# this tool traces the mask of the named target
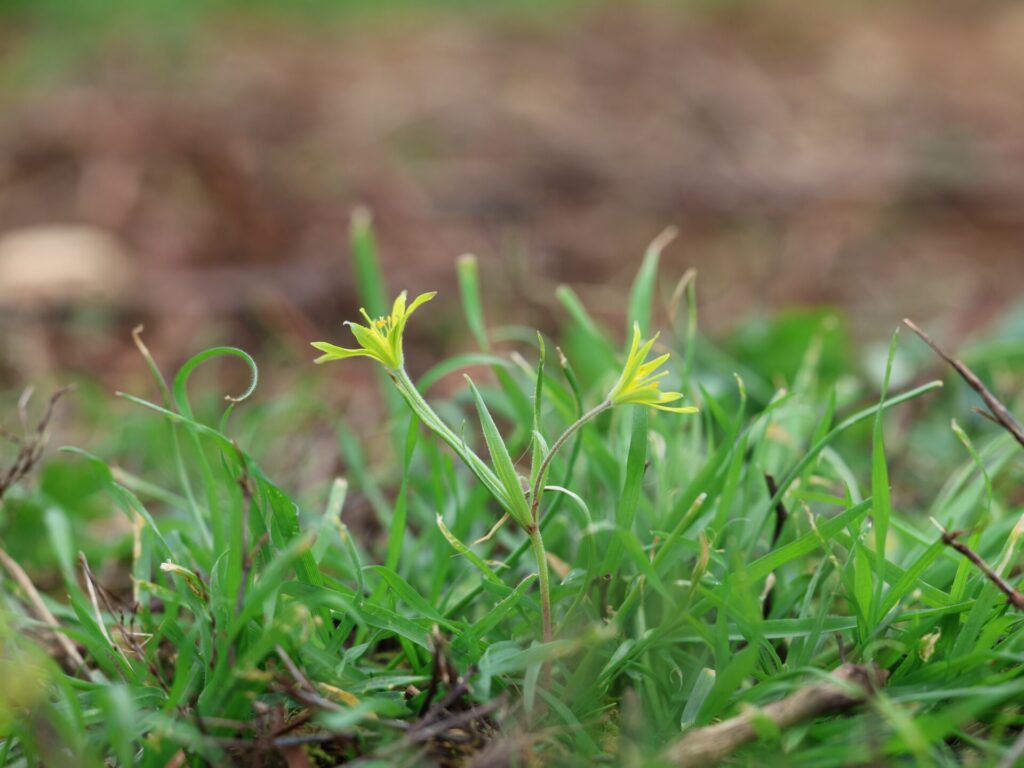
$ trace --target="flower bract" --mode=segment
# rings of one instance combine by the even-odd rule
[[[642,405],[665,411],[680,413],[695,413],[698,409],[692,406],[671,405],[683,399],[683,394],[678,392],[665,392],[660,389],[660,380],[668,374],[668,371],[657,371],[668,359],[670,355],[666,353],[648,361],[646,359],[657,339],[657,335],[644,342],[638,324],[634,324],[632,343],[623,371],[607,398],[612,405]]]
[[[366,321],[366,325],[350,322],[346,323],[359,344],[358,348],[344,348],[325,342],[313,342],[312,346],[325,353],[314,361],[320,363],[354,357],[371,357],[392,371],[402,368],[404,360],[402,338],[406,323],[410,315],[420,306],[434,297],[436,293],[432,292],[420,294],[411,303],[407,304],[407,294],[404,290],[394,301],[390,315],[372,319],[363,308],[360,311]]]

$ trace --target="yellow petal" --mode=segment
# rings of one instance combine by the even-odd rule
[[[397,325],[403,318],[407,316],[406,305],[407,291],[402,291],[394,300],[391,316],[392,323]]]
[[[400,361],[395,361],[391,352],[387,340],[378,330],[364,327],[354,323],[348,323],[349,328],[362,348],[366,350],[369,356],[373,357],[388,367],[394,368],[400,366]]]
[[[313,361],[318,364],[334,360],[338,360],[360,356],[368,356],[367,351],[360,349],[350,349],[344,348],[325,342],[314,342],[310,345],[326,354],[324,354]]]
[[[651,404],[651,407],[658,410],[677,413],[686,414],[698,413],[699,409],[693,406],[668,406],[656,404]]]
[[[405,316],[406,318],[412,314],[418,307],[434,298],[436,296],[436,292],[427,292],[416,297],[405,312]]]

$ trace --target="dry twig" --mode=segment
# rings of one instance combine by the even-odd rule
[[[87,670],[85,661],[74,644],[63,631],[59,622],[46,605],[38,591],[26,573],[14,559],[10,557],[6,551],[0,548],[0,563],[24,592],[29,603],[39,619],[52,629],[55,638],[71,665],[77,670],[86,670],[92,678],[92,672]]]
[[[53,392],[42,417],[34,429],[28,430],[27,404],[33,390],[27,389],[19,401],[19,416],[26,433],[21,439],[6,430],[2,430],[2,436],[18,445],[18,451],[12,464],[5,470],[0,473],[0,501],[11,487],[31,472],[41,458],[48,438],[48,429],[56,405],[63,396],[72,390],[72,387],[65,387]]]
[[[941,348],[937,344],[927,333],[909,319],[904,319],[904,323],[927,344],[931,349],[951,366],[964,380],[970,387],[978,393],[989,409],[990,413],[982,415],[994,421],[1008,431],[1020,445],[1024,447],[1024,428],[1006,407],[984,384],[975,373],[961,361],[951,356]]]
[[[702,767],[714,765],[757,738],[755,723],[758,719],[769,719],[781,730],[819,716],[849,709],[864,701],[873,691],[885,682],[888,673],[873,666],[844,664],[831,674],[832,681],[815,683],[801,689],[785,698],[753,711],[747,711],[725,721],[691,731],[666,749],[663,754],[665,761],[681,768]]]
[[[25,432],[24,436],[19,438],[8,430],[0,428],[0,436],[18,445],[18,451],[12,464],[0,473],[0,505],[7,491],[32,471],[41,458],[48,439],[49,426],[56,406],[60,399],[74,388],[64,387],[54,392],[48,402],[42,417],[33,429],[28,428],[28,402],[33,391],[27,388],[19,401],[19,418]],[[77,648],[65,634],[56,618],[43,601],[40,594],[25,571],[4,549],[0,547],[0,564],[21,588],[37,617],[51,628],[57,641],[71,665],[78,669],[86,669],[86,663]]]
[[[1024,593],[1016,589],[999,574],[973,550],[958,539],[967,532],[961,530],[949,531],[943,530],[942,541],[947,545],[959,552],[981,570],[984,575],[1001,591],[1005,594],[1012,605],[1019,610],[1024,611]]]
[[[997,396],[993,394],[973,371],[961,361],[953,357],[938,346],[932,338],[909,319],[905,319],[904,323],[927,344],[938,355],[950,365],[983,400],[988,408],[988,412],[976,409],[979,414],[1005,429],[1020,445],[1024,448],[1024,428]],[[1003,578],[976,553],[959,539],[965,531],[948,531],[939,526],[942,531],[942,542],[959,552],[981,570],[983,574],[1005,594],[1012,605],[1019,610],[1024,611],[1024,594],[1016,589]]]

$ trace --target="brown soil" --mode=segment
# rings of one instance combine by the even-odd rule
[[[0,307],[11,327],[43,327],[51,361],[116,377],[130,326],[145,320],[156,351],[179,355],[207,341],[253,344],[273,333],[300,359],[308,339],[334,336],[356,303],[347,260],[346,221],[355,204],[373,209],[392,286],[454,292],[453,258],[468,250],[480,255],[496,318],[555,323],[554,284],[572,282],[598,316],[618,313],[645,244],[668,224],[682,231],[665,255],[666,277],[699,268],[705,327],[722,330],[749,312],[796,304],[833,304],[848,309],[861,336],[887,333],[903,315],[942,320],[955,335],[983,326],[1020,296],[1024,283],[1024,46],[1024,9],[1014,3],[809,4],[792,2],[697,11],[647,3],[592,5],[548,19],[437,12],[330,26],[223,20],[193,41],[187,53],[135,67],[130,52],[113,46],[93,56],[59,87],[11,90],[0,97],[0,234],[16,227],[79,221],[118,235],[136,267],[128,290],[104,310],[104,334],[68,333],[83,301],[29,312]],[[24,353],[0,341],[0,368],[26,376]],[[19,45],[9,39],[2,56],[17,58]],[[435,339],[451,328],[439,320]]]

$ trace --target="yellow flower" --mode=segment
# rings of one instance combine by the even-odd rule
[[[607,400],[613,405],[624,405],[629,404],[644,405],[660,410],[681,413],[696,413],[698,408],[690,406],[674,406],[670,404],[682,399],[682,392],[664,392],[659,389],[660,379],[669,374],[666,370],[656,374],[657,369],[671,356],[667,353],[648,362],[644,362],[658,337],[642,342],[639,324],[634,324],[632,344],[623,372],[609,394]]]
[[[404,359],[402,344],[402,335],[409,316],[421,305],[433,298],[437,294],[433,292],[421,294],[407,306],[407,294],[404,290],[395,300],[390,315],[374,319],[370,318],[365,309],[359,310],[368,323],[364,326],[356,323],[346,322],[359,344],[358,348],[352,349],[342,348],[326,342],[313,342],[312,346],[325,353],[314,361],[318,363],[360,356],[370,357],[378,361],[388,369],[395,370],[402,368]]]

